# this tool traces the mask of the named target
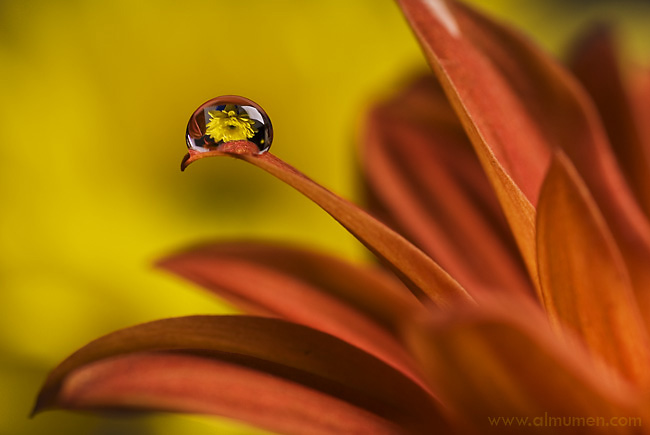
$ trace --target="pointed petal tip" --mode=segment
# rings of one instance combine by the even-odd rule
[[[239,416],[256,424],[260,406],[282,408],[277,398],[298,397],[313,399],[314,422],[323,421],[322,410],[334,404],[341,410],[350,410],[350,417],[368,415],[371,421],[384,421],[383,412],[389,408],[387,424],[412,422],[419,427],[443,423],[428,392],[384,362],[338,338],[311,328],[276,319],[237,315],[233,316],[196,316],[159,320],[118,331],[96,340],[76,352],[50,374],[38,396],[32,415],[54,408],[97,410],[105,409],[158,410],[228,415],[235,411],[256,408],[256,413]],[[298,398],[296,412],[283,412],[283,419],[293,420],[292,415],[303,415],[301,408],[307,406]],[[282,433],[330,433],[325,431],[289,430],[283,426],[274,428]],[[229,397],[234,397],[243,408],[233,407]],[[201,350],[197,353],[177,351],[189,348]],[[300,344],[297,348],[286,343]],[[338,385],[350,386],[343,390]]]
[[[43,410],[42,407],[41,408],[37,402],[29,413],[27,418],[32,419]]]
[[[183,157],[180,167],[182,173],[191,162],[190,161],[191,157],[190,153],[188,153]]]
[[[51,398],[46,393],[45,387],[43,384],[40,388],[38,395],[34,404],[28,415],[28,418],[31,419],[35,418],[36,416],[52,408],[52,402]]]

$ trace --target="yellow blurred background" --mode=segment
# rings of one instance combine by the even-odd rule
[[[224,313],[232,310],[197,288],[152,268],[154,259],[198,241],[210,239],[257,238],[296,242],[362,262],[365,251],[324,213],[289,188],[251,166],[229,159],[204,159],[181,174],[178,164],[185,151],[184,133],[188,116],[205,100],[223,94],[242,94],[264,106],[273,121],[275,136],[273,152],[342,195],[356,199],[355,144],[364,111],[374,100],[391,91],[425,64],[414,39],[392,0],[233,1],[217,0],[141,0],[1,0],[0,15],[0,434],[257,434],[243,424],[198,417],[164,415],[124,419],[50,411],[31,420],[26,419],[39,386],[50,369],[71,352],[95,337],[119,328],[158,318],[201,313]],[[568,11],[546,2],[490,1],[489,10],[531,32],[549,49],[558,52],[583,21],[595,14],[615,15],[626,26],[626,50],[638,58],[647,47],[639,41],[650,40],[643,23],[650,15],[599,6]]]

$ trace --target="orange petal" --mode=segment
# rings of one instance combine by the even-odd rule
[[[399,434],[399,427],[389,421],[358,407],[318,391],[267,373],[249,369],[243,365],[233,364],[219,360],[175,353],[137,353],[92,363],[71,373],[63,385],[57,400],[58,407],[74,410],[117,410],[166,411],[217,415],[244,421],[255,426],[280,433],[308,433],[321,434],[365,432],[387,434]]]
[[[604,28],[597,28],[585,37],[572,58],[573,69],[594,98],[610,137],[615,152],[624,174],[637,199],[645,211],[646,218],[650,213],[650,128],[650,77],[648,71],[639,72],[624,78],[620,71],[611,32]],[[627,219],[638,215],[627,211],[626,207],[620,205],[617,197],[611,198],[599,194],[601,188],[588,183],[618,242],[628,266],[637,297],[645,315],[646,323],[650,329],[650,294],[647,290],[650,286],[650,269],[647,265],[650,257],[650,245],[647,233],[647,220],[638,218],[642,225],[631,225]],[[626,192],[613,191],[616,196],[627,197]],[[631,79],[626,83],[625,78]]]
[[[473,303],[472,298],[455,280],[429,257],[397,233],[352,203],[336,195],[270,153],[259,154],[237,150],[233,152],[211,151],[193,155],[182,163],[186,166],[194,160],[206,157],[228,155],[248,162],[264,170],[298,190],[317,204],[344,226],[353,235],[380,258],[386,261],[405,284],[420,298],[431,301],[441,307],[449,307],[460,304]]]
[[[422,308],[416,299],[404,289],[403,284],[386,272],[354,265],[329,256],[302,249],[255,243],[240,242],[205,245],[171,256],[158,263],[162,267],[189,279],[231,301],[249,313],[278,317],[329,333],[374,355],[415,379],[412,361],[394,334],[403,321]]]
[[[461,125],[438,84],[432,76],[423,76],[409,86],[404,92],[380,105],[372,112],[366,124],[362,160],[374,212],[385,222],[419,246],[455,278],[471,293],[482,290],[533,293],[532,287],[519,253],[496,196]]]
[[[451,416],[463,429],[462,433],[555,433],[556,419],[564,417],[583,419],[583,424],[567,430],[572,433],[611,433],[611,429],[600,427],[585,427],[584,418],[591,417],[608,422],[611,417],[635,416],[633,404],[634,392],[623,385],[607,386],[584,352],[567,350],[556,342],[539,309],[519,297],[495,301],[491,304],[481,301],[480,308],[469,307],[452,315],[447,314],[422,321],[407,332],[408,340],[443,402],[449,406]],[[624,427],[620,433],[627,433]]]
[[[55,407],[142,407],[166,410],[171,408],[187,412],[205,412],[237,399],[238,412],[249,412],[248,406],[256,403],[254,384],[258,379],[264,387],[257,392],[270,400],[283,398],[282,385],[297,393],[296,401],[306,397],[306,406],[325,395],[330,396],[329,402],[347,402],[350,419],[371,413],[410,429],[445,426],[430,395],[407,378],[372,356],[327,334],[302,326],[275,319],[240,316],[193,316],[150,322],[112,333],[83,347],[54,369],[46,381],[37,400],[35,412]],[[240,379],[228,379],[230,375],[242,376],[242,397],[232,397],[230,391],[220,391],[217,399],[214,392],[205,392],[201,379],[218,387],[226,382],[236,386]],[[174,351],[216,360],[216,364],[195,357],[170,361],[168,356],[146,356],[159,351]],[[257,409],[270,419],[282,405],[280,401],[269,409]],[[284,414],[278,419],[301,420],[305,415]],[[296,402],[289,396],[286,412],[296,407]],[[352,412],[349,408],[361,408],[365,413]],[[130,366],[133,370],[128,377],[123,374]],[[328,409],[321,409],[322,414],[328,415]],[[228,365],[239,366],[232,371]],[[306,390],[315,390],[311,396]],[[340,405],[333,410],[344,409]],[[137,380],[142,375],[143,383]],[[280,380],[269,380],[269,376]]]
[[[542,190],[538,206],[538,229],[539,268],[544,303],[551,318],[564,327],[575,330],[593,352],[630,379],[643,383],[647,381],[647,368],[650,361],[650,350],[643,322],[634,297],[628,272],[620,252],[602,216],[583,182],[565,155],[558,154],[551,166]]]
[[[646,214],[650,217],[650,129],[648,129],[648,118],[643,116],[633,102],[637,89],[628,87],[619,66],[619,61],[611,29],[602,25],[592,29],[580,42],[576,48],[570,61],[572,69],[590,94],[598,109],[606,129],[615,154],[626,178]],[[649,130],[644,136],[644,129]]]
[[[549,146],[537,121],[527,109],[526,98],[521,98],[520,91],[525,91],[527,98],[533,99],[539,94],[537,88],[527,89],[527,71],[520,71],[519,59],[524,66],[530,56],[512,44],[505,44],[500,33],[482,18],[456,3],[442,0],[400,0],[401,5],[452,105],[458,114],[500,201],[533,281],[537,283],[534,236],[535,211],[531,203],[536,202],[537,192],[549,154]]]
[[[644,155],[650,154],[650,123],[645,121],[650,119],[650,69],[647,68],[641,71],[636,71],[630,79],[630,97],[633,108],[633,112],[636,118],[636,123],[644,150]]]
[[[640,266],[650,256],[650,227],[618,169],[604,131],[591,101],[575,79],[555,61],[515,31],[491,21],[458,2],[443,0],[399,0],[423,47],[432,67],[459,116],[498,195],[528,268],[535,282],[537,277],[535,255],[534,206],[553,149],[564,149],[588,185],[617,238],[630,253],[633,277],[641,288],[650,284],[649,268]]]

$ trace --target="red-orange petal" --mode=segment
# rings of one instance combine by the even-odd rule
[[[630,84],[630,98],[636,120],[636,124],[639,129],[639,133],[644,149],[646,155],[650,154],[650,123],[645,121],[650,119],[650,67],[642,70],[636,71],[631,76],[629,80]]]
[[[130,355],[140,355],[144,352],[173,351],[208,358],[275,376],[308,389],[317,391],[413,430],[429,427],[446,427],[431,395],[394,369],[366,353],[330,335],[302,326],[276,319],[242,316],[192,316],[150,322],[115,332],[90,343],[76,352],[54,369],[46,381],[37,400],[35,412],[72,403],[77,407],[83,405],[84,375],[93,376],[100,387],[107,389],[110,400],[111,382],[102,382],[102,376],[118,376],[124,365],[118,358]],[[174,375],[173,367],[167,370],[153,362],[151,368],[157,370],[158,375],[151,378],[152,392],[142,391],[153,403],[156,395]],[[203,412],[202,398],[198,396],[191,402],[198,412]],[[91,367],[98,362],[104,371],[97,375]],[[205,375],[216,381],[218,374],[212,374],[208,364]],[[195,382],[182,394],[190,394],[198,386]],[[81,395],[78,400],[71,400],[76,393]],[[192,371],[190,362],[185,373]],[[102,407],[109,407],[111,403],[102,403]],[[244,380],[244,385],[250,385],[250,381]],[[193,410],[184,408],[185,412]]]
[[[561,417],[575,418],[584,423],[568,424],[567,430],[572,433],[611,433],[611,427],[589,427],[583,422],[589,417],[608,422],[611,417],[636,417],[636,392],[622,384],[607,384],[601,372],[591,364],[586,353],[561,346],[546,324],[539,308],[516,296],[508,300],[482,301],[478,308],[469,307],[450,315],[446,313],[437,318],[422,319],[407,332],[408,341],[422,364],[432,384],[450,411],[451,416],[464,433],[554,433]],[[636,432],[639,428],[621,428],[621,433]]]
[[[592,102],[582,87],[564,68],[518,33],[479,14],[459,2],[449,0],[399,0],[423,47],[433,69],[462,121],[500,200],[532,277],[536,282],[537,276],[535,254],[534,211],[532,207],[536,202],[552,149],[563,149],[571,159],[590,189],[623,249],[632,266],[633,279],[641,289],[650,282],[641,264],[650,257],[650,227],[619,171],[605,134]]]
[[[494,291],[533,293],[534,291],[512,235],[495,194],[458,119],[434,77],[427,75],[418,78],[400,94],[377,106],[371,113],[366,123],[362,157],[365,179],[371,199],[370,203],[371,211],[426,252],[471,293],[487,290]]]
[[[630,213],[627,208],[620,205],[618,197],[610,198],[599,194],[602,187],[589,185],[618,242],[629,269],[634,288],[649,329],[650,325],[650,294],[647,290],[650,286],[650,269],[647,265],[650,257],[650,245],[647,233],[647,217],[650,213],[650,120],[650,74],[646,71],[636,71],[625,77],[625,72],[620,70],[611,32],[606,28],[600,27],[593,30],[581,42],[576,49],[572,59],[573,69],[591,95],[597,105],[613,146],[614,151],[627,181],[645,213],[646,219],[639,218],[636,213]],[[629,217],[636,217],[640,224],[635,226],[628,221]],[[627,196],[626,192],[615,191],[614,195]]]
[[[635,299],[630,280],[623,258],[607,225],[585,185],[565,155],[556,154],[542,189],[538,206],[538,252],[540,276],[544,304],[550,316],[561,329],[565,327],[578,333],[592,352],[629,379],[641,384],[646,384],[648,379],[647,368],[650,362],[650,348],[644,325]]]
[[[445,271],[429,257],[399,234],[382,223],[354,204],[336,195],[269,152],[260,155],[256,153],[238,151],[233,152],[213,151],[191,155],[190,159],[184,161],[185,167],[195,159],[213,156],[231,156],[248,162],[264,170],[293,187],[316,203],[338,221],[353,235],[381,259],[385,261],[405,284],[419,297],[432,302],[438,306],[447,308],[461,304],[473,303],[471,296]]]
[[[570,62],[573,72],[590,94],[597,107],[623,173],[646,214],[650,217],[650,130],[647,126],[649,118],[643,116],[635,102],[637,91],[626,79],[625,74],[621,69],[612,30],[604,25],[600,25],[591,29],[580,41],[573,53]],[[648,130],[648,134],[644,134],[644,128]]]
[[[230,301],[248,313],[281,318],[331,334],[372,354],[417,380],[412,360],[396,337],[396,332],[404,321],[423,309],[422,305],[405,289],[401,282],[385,271],[355,265],[330,256],[303,249],[252,242],[233,242],[204,245],[168,257],[159,262],[160,266],[193,281]]]
[[[509,44],[502,44],[498,34],[494,35],[494,28],[482,31],[483,19],[455,2],[440,0],[399,0],[402,8],[417,36],[434,71],[465,128],[468,135],[500,201],[533,281],[537,284],[534,235],[535,211],[532,204],[536,202],[537,192],[549,154],[549,145],[536,120],[526,107],[526,99],[521,98],[520,91],[527,87],[525,72],[519,71],[519,59],[524,66],[529,55],[525,56]],[[538,88],[531,88],[526,96],[531,99],[538,95]],[[495,62],[507,60],[503,67]],[[513,74],[505,68],[515,69]]]
[[[295,434],[312,434],[365,433],[396,434],[401,433],[399,426],[370,412],[318,391],[273,375],[250,369],[244,365],[234,364],[217,359],[194,356],[178,353],[147,352],[127,355],[91,363],[71,373],[64,383],[57,399],[57,406],[65,409],[84,410],[168,411],[222,416],[246,422],[258,427],[280,433]]]

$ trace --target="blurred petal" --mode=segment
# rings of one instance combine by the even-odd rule
[[[248,422],[256,426],[281,433],[301,434],[306,433],[322,434],[374,432],[384,434],[400,433],[396,425],[360,408],[320,392],[269,374],[219,360],[179,354],[161,353],[138,353],[99,361],[82,367],[67,378],[57,399],[57,406],[67,409],[88,410],[157,410],[218,415]]]
[[[623,73],[619,68],[611,31],[603,27],[599,27],[586,36],[576,50],[572,60],[573,69],[592,96],[597,105],[613,146],[614,151],[628,182],[648,217],[650,213],[650,120],[650,72],[646,70],[642,73],[630,74],[629,84],[624,80]],[[650,286],[650,269],[647,264],[650,253],[648,238],[645,233],[641,233],[622,216],[616,220],[617,215],[622,215],[628,211],[616,202],[617,198],[605,199],[597,197],[599,192],[589,185],[618,241],[624,257],[628,265],[632,281],[647,324],[650,329],[650,294],[647,290]]]
[[[408,313],[423,307],[412,295],[405,291],[402,283],[394,278],[391,274],[377,268],[353,264],[337,257],[294,246],[254,241],[236,241],[228,242],[220,241],[197,246],[160,260],[157,265],[203,285],[211,285],[215,272],[207,267],[206,263],[214,263],[225,260],[245,262],[255,266],[267,268],[292,277],[344,301],[390,331],[396,332]],[[276,310],[270,307],[265,309],[262,304],[251,300],[244,302],[254,305],[254,310]],[[291,303],[291,299],[278,297],[284,303]],[[206,264],[191,264],[196,261]]]
[[[374,212],[393,228],[398,230],[433,258],[471,293],[483,290],[532,292],[532,287],[519,253],[498,201],[458,120],[437,82],[430,75],[418,79],[401,94],[377,107],[371,114],[367,122],[362,160],[364,164],[367,183],[374,201]]]
[[[650,69],[646,68],[631,75],[630,81],[630,97],[633,108],[633,112],[636,118],[636,123],[644,150],[644,156],[650,154],[650,122],[646,122],[650,117]]]
[[[558,154],[552,164],[541,192],[538,207],[538,240],[540,277],[544,304],[551,318],[563,326],[568,326],[582,337],[589,348],[628,378],[643,384],[647,381],[647,368],[650,361],[650,350],[643,322],[632,290],[628,272],[620,252],[603,218],[584,184],[566,156]]]
[[[187,278],[229,300],[249,313],[278,317],[309,326],[338,337],[370,353],[415,378],[412,360],[394,335],[401,323],[423,307],[399,282],[386,272],[354,265],[332,257],[301,249],[254,243],[239,242],[204,245],[166,258],[158,264],[164,268]]]
[[[535,205],[552,149],[563,149],[571,159],[588,185],[617,238],[622,242],[624,250],[635,251],[625,255],[633,262],[633,278],[642,287],[650,283],[649,268],[641,266],[641,259],[650,257],[650,228],[619,171],[594,107],[588,96],[575,80],[558,64],[517,32],[491,21],[458,2],[442,0],[399,0],[422,45],[439,80],[458,114],[497,193],[534,282],[538,279],[535,258],[534,213],[531,204]]]
[[[648,112],[645,117],[635,100],[648,104],[648,94],[638,93],[636,87],[628,87],[619,66],[619,62],[612,30],[608,27],[601,25],[592,29],[580,42],[576,48],[570,61],[572,70],[590,94],[597,106],[622,171],[646,214],[650,217],[650,129],[648,125]]]
[[[380,222],[352,203],[336,195],[269,152],[259,155],[255,152],[243,152],[240,148],[229,152],[210,151],[198,154],[183,163],[187,166],[195,159],[213,156],[222,156],[226,155],[244,160],[264,170],[298,190],[317,204],[337,220],[353,235],[380,258],[384,260],[412,291],[420,298],[433,301],[436,305],[447,308],[456,305],[474,302],[468,293],[446,272],[429,257],[397,233]]]
[[[69,403],[75,392],[84,395],[84,374],[93,377],[100,387],[107,389],[107,401],[113,393],[110,380],[103,382],[101,378],[115,375],[118,389],[121,370],[130,364],[114,358],[151,352],[177,350],[262,372],[328,395],[409,428],[444,427],[433,398],[410,380],[372,356],[334,337],[306,327],[275,319],[240,316],[194,316],[161,320],[139,325],[110,334],[83,347],[54,369],[46,381],[37,401],[35,412]],[[173,368],[167,370],[157,364],[158,358],[144,358],[143,370],[150,368],[160,375],[149,378],[153,391],[139,393],[153,401],[157,389],[162,389],[174,374]],[[190,373],[195,360],[182,359],[184,373]],[[195,411],[203,412],[200,396],[192,401]],[[93,372],[92,363],[101,362],[99,375]],[[181,388],[180,394],[191,394],[193,387]],[[206,374],[212,370],[209,365],[202,366]],[[208,377],[216,382],[218,373]],[[75,406],[81,406],[81,402],[72,400]],[[146,374],[137,369],[137,376]],[[102,403],[102,407],[109,407],[110,403]],[[248,379],[243,385],[252,385]]]
[[[586,353],[559,346],[557,339],[548,328],[538,307],[516,296],[492,304],[481,302],[480,308],[469,307],[450,315],[444,314],[437,318],[424,319],[408,332],[409,342],[423,365],[442,401],[448,405],[458,425],[464,428],[463,433],[505,433],[512,430],[516,433],[552,433],[553,429],[543,423],[543,417],[600,417],[606,420],[611,417],[634,415],[632,391],[620,384],[616,387],[603,382],[602,373],[593,368]],[[529,419],[519,428],[516,422],[509,428],[494,422],[500,418],[520,417]],[[602,427],[586,428],[583,424],[579,433],[612,433]]]

